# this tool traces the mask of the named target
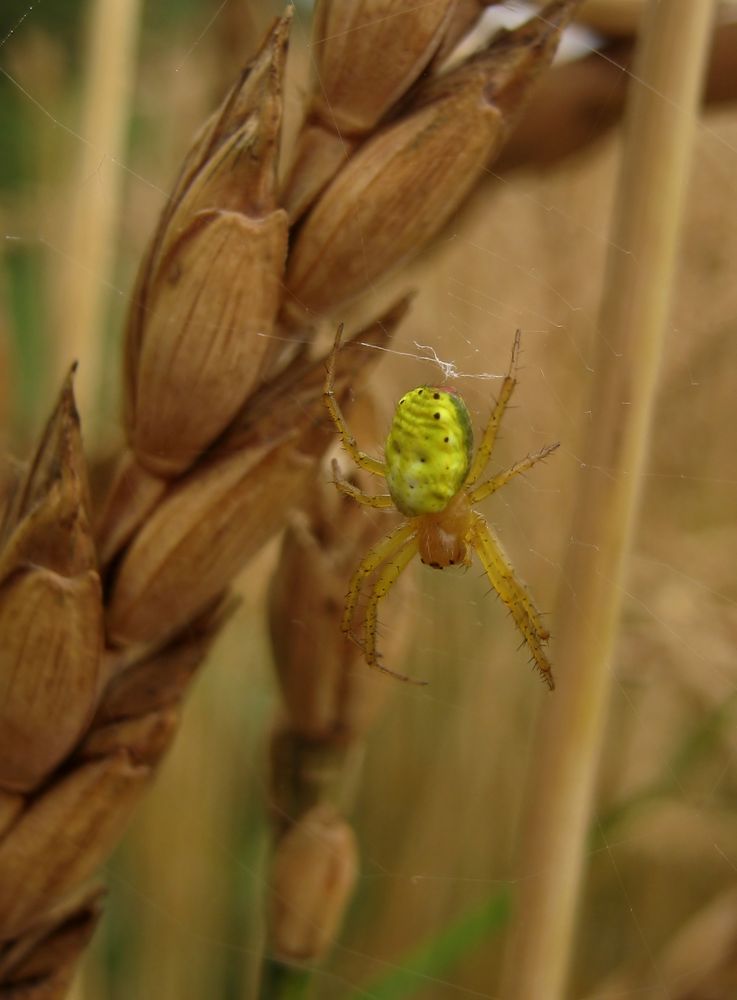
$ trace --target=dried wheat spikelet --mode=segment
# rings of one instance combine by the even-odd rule
[[[269,899],[270,951],[276,959],[283,962],[316,961],[322,958],[334,940],[343,917],[346,902],[351,894],[358,874],[358,854],[355,836],[349,824],[333,809],[326,805],[319,805],[306,812],[280,841],[273,862]]]
[[[365,140],[329,184],[299,228],[289,256],[286,279],[288,291],[287,316],[298,322],[306,315],[322,315],[351,300],[421,250],[438,233],[472,189],[502,145],[529,98],[538,75],[550,65],[563,29],[577,7],[577,0],[554,0],[535,18],[513,31],[501,32],[481,51],[453,70],[423,80],[410,93],[397,114]]]
[[[103,626],[102,594],[89,521],[86,473],[70,373],[37,451],[6,512],[0,556],[0,629],[3,639],[0,649],[0,787],[10,792],[32,792],[71,750],[92,718],[101,685]]]
[[[316,6],[312,42],[315,81],[289,176],[281,196],[292,222],[298,219],[341,166],[347,156],[401,97],[427,66],[441,42],[456,4],[455,0],[422,5],[388,4],[382,0],[360,0],[354,3],[320,3]]]
[[[332,90],[325,105],[313,96],[307,126],[328,135],[330,170],[298,155],[288,179],[307,214],[291,228],[277,181],[289,15],[278,19],[223,103],[195,138],[138,272],[127,325],[123,383],[127,441],[103,502],[92,510],[70,375],[26,474],[4,473],[0,563],[0,692],[0,993],[28,997],[64,997],[74,965],[100,913],[99,893],[83,889],[120,837],[178,727],[188,686],[233,607],[227,593],[233,577],[315,489],[315,477],[335,433],[323,409],[324,361],[308,355],[314,314],[333,313],[426,244],[472,187],[506,134],[540,71],[549,63],[558,37],[578,0],[554,0],[539,17],[447,74],[438,74],[435,59],[458,24],[456,3],[391,6],[404,14],[390,31],[372,16],[382,4],[318,3],[317,23],[325,34],[319,61]],[[339,784],[348,759],[341,748],[364,737],[380,699],[349,671],[354,652],[322,614],[323,664],[316,663],[310,696],[299,690],[299,663],[307,656],[303,637],[282,634],[279,657],[288,710],[282,745],[303,762],[280,769],[301,802],[276,849],[275,876],[291,906],[272,919],[273,946],[284,958],[322,955],[335,937],[356,873],[352,830],[327,798],[329,781],[307,793],[308,742],[332,763]],[[408,305],[403,298],[355,334],[336,360],[335,392],[345,406],[391,341]],[[293,529],[284,559],[300,560],[321,535],[319,500],[311,521]],[[345,536],[355,515],[342,512],[322,553],[326,560],[353,561]],[[315,566],[319,577],[307,582],[330,608],[329,565]],[[336,159],[331,106],[352,135]],[[285,595],[277,577],[272,612],[275,634]],[[348,82],[356,70],[379,73],[381,88],[368,76]],[[383,69],[373,61],[377,46],[385,52]],[[334,24],[361,27],[330,35]]]

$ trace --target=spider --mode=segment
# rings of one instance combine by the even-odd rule
[[[410,391],[399,400],[385,446],[384,463],[360,451],[338,404],[334,389],[335,360],[343,338],[340,324],[328,362],[323,399],[348,454],[361,469],[386,480],[388,495],[367,494],[341,477],[335,459],[332,466],[338,491],[367,507],[398,510],[406,518],[367,553],[350,580],[341,626],[342,631],[350,637],[360,594],[369,576],[376,574],[365,611],[362,648],[368,665],[410,683],[425,684],[381,665],[377,651],[377,614],[379,604],[417,553],[423,563],[437,569],[471,564],[471,549],[476,553],[494,590],[507,607],[532,656],[532,661],[550,690],[555,686],[545,647],[550,636],[525,586],[520,582],[494,531],[473,506],[549,455],[559,443],[547,445],[484,482],[478,482],[491,457],[502,417],[515,387],[521,334],[516,331],[509,369],[475,456],[470,414],[461,396],[452,388],[423,385]]]

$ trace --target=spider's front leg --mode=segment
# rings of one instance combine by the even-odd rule
[[[466,479],[466,484],[471,485],[479,479],[490,459],[504,412],[517,383],[516,374],[518,362],[521,338],[521,332],[518,328],[515,334],[509,368],[503,382],[501,390],[487,425],[480,445]]]
[[[381,509],[396,508],[390,495],[374,495],[365,493],[341,476],[337,461],[333,458],[332,463],[332,469],[334,477],[334,484],[341,493],[346,496],[365,506],[371,507],[377,509]]]
[[[323,394],[323,401],[340,436],[343,446],[356,464],[371,474],[384,477],[386,472],[384,464],[361,451],[340,409],[335,393],[335,361],[341,345],[343,324],[340,324],[337,330],[334,345],[328,358],[325,388]]]
[[[544,648],[550,636],[525,586],[515,577],[513,568],[500,543],[481,514],[475,514],[470,540],[485,570],[492,587],[509,610],[532,655],[533,661],[549,689],[553,690],[555,686],[551,665]]]
[[[528,470],[538,462],[543,460],[560,446],[558,441],[544,447],[539,451],[529,455],[495,476],[491,479],[470,490],[468,494],[471,503],[475,504],[494,493],[515,476]]]

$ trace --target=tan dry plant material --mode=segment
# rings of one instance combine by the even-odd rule
[[[95,534],[100,564],[104,569],[130,539],[138,527],[154,508],[167,489],[167,481],[144,468],[137,460],[133,451],[127,448],[120,455],[112,483],[96,520]]]
[[[189,156],[141,269],[126,336],[127,409],[129,440],[141,464],[161,476],[177,475],[189,467],[208,444],[224,429],[259,382],[278,342],[270,336],[279,303],[287,242],[287,214],[277,206],[275,189],[282,111],[282,86],[289,19],[282,19],[201,134]]]
[[[88,496],[78,417],[75,409],[70,374],[65,383],[58,404],[47,425],[37,453],[8,510],[4,529],[5,541],[0,557],[0,718],[0,787],[12,792],[28,792],[37,786],[69,752],[93,716],[101,684],[103,627],[101,583],[97,572],[87,510]]]
[[[319,0],[315,8],[312,33],[313,83],[305,122],[298,138],[292,167],[281,197],[292,222],[299,218],[332,177],[363,136],[371,131],[386,113],[405,93],[427,66],[443,38],[446,26],[456,6],[456,0],[441,0],[428,4],[409,5],[403,0],[358,0],[350,4],[338,0]]]
[[[440,0],[436,3],[409,5],[403,0],[361,0],[348,4],[334,0],[321,0],[315,7],[312,48],[318,86],[313,90],[311,112],[340,133],[364,133],[374,128],[390,107],[402,97],[426,67],[440,43],[457,0]]]
[[[336,617],[342,613],[347,583],[359,552],[365,551],[387,531],[384,519],[367,517],[365,511],[341,496],[331,483],[317,485],[308,513],[295,511],[288,527],[270,592],[270,630],[276,668],[292,731],[308,739],[346,741],[366,736],[390,690],[377,674],[366,669],[361,649],[335,628]]]
[[[8,792],[4,790],[0,792],[0,838],[10,828],[23,809],[25,805],[26,800],[24,796],[18,793]]]
[[[333,437],[322,403],[323,360],[296,373],[290,368],[265,391],[262,398],[253,400],[242,420],[237,420],[207,461],[201,462],[171,488],[126,551],[116,575],[110,599],[107,624],[109,637],[118,644],[160,641],[196,615],[221,592],[240,569],[283,524],[287,510],[305,494],[315,474],[321,455]],[[405,309],[402,305],[354,338],[354,343],[385,346]],[[338,391],[344,393],[355,384],[367,363],[366,351],[348,351],[338,375]]]
[[[97,887],[89,891],[80,899],[73,900],[70,905],[59,909],[50,920],[42,922],[30,932],[22,936],[3,952],[0,962],[0,981],[4,984],[3,995],[11,1000],[58,1000],[64,997],[74,975],[77,959],[91,938],[102,912],[102,891]]]
[[[0,843],[0,940],[10,939],[28,930],[53,911],[66,895],[91,875],[107,857],[124,829],[151,773],[150,767],[134,764],[126,752],[122,751],[113,756],[86,763],[72,770],[30,805]]]
[[[101,591],[98,577],[92,570],[71,581],[42,568],[16,571],[0,588],[0,631],[4,636],[0,656],[0,781],[7,790],[26,792],[34,788],[67,754],[91,719],[97,698],[102,641]]]
[[[485,49],[454,70],[423,82],[412,94],[400,117],[367,140],[332,181],[299,229],[287,266],[288,316],[298,323],[304,315],[334,313],[337,307],[353,299],[416,254],[437,234],[469,193],[500,148],[524,106],[540,73],[550,65],[563,28],[571,19],[579,0],[555,0],[537,17],[514,31],[501,33]]]
[[[278,844],[273,862],[269,895],[269,948],[278,960],[289,962],[314,962],[320,960],[335,939],[357,877],[358,869],[358,856],[355,836],[350,826],[328,805],[320,805],[304,814]]]

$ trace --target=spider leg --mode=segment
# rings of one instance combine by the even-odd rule
[[[466,479],[466,485],[474,484],[481,475],[491,456],[504,412],[517,383],[516,375],[520,346],[521,332],[518,328],[515,334],[509,368],[497,400]]]
[[[365,580],[372,573],[385,561],[392,558],[413,536],[415,530],[412,522],[404,522],[372,547],[354,572],[350,582],[341,623],[341,628],[344,633],[350,633],[358,599]]]
[[[337,330],[334,345],[328,359],[326,381],[323,396],[323,401],[340,436],[343,446],[356,464],[373,475],[385,476],[385,468],[384,464],[359,450],[357,443],[343,415],[336,398],[334,385],[335,373],[335,361],[341,344],[343,324],[340,324]]]
[[[390,495],[377,495],[367,494],[343,478],[340,474],[337,461],[333,458],[332,469],[334,477],[334,484],[341,493],[363,505],[378,509],[394,508],[394,503]]]
[[[539,451],[529,455],[495,476],[490,480],[477,486],[468,493],[470,501],[474,504],[494,493],[515,476],[528,470],[534,465],[545,458],[559,447],[559,441],[546,446]]]
[[[386,595],[409,563],[418,552],[418,544],[415,537],[411,537],[386,563],[380,571],[372,588],[366,611],[364,626],[364,649],[366,661],[370,666],[404,682],[422,686],[427,685],[426,681],[415,679],[387,668],[379,662],[376,646],[378,604]]]
[[[530,649],[535,666],[550,690],[555,688],[551,665],[544,650],[549,634],[525,586],[515,577],[513,568],[497,537],[481,515],[475,514],[470,540],[485,570],[492,587],[509,610],[518,629]]]

